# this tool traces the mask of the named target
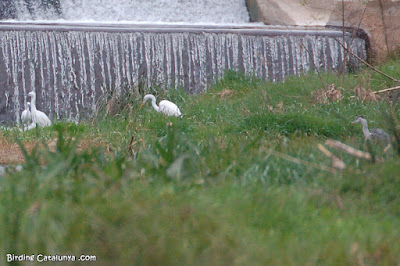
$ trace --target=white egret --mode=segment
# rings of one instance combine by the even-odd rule
[[[42,127],[49,126],[51,125],[51,122],[48,116],[44,113],[36,109],[36,93],[33,91],[32,91],[27,95],[31,97],[31,114],[32,124],[27,128],[30,129],[37,126],[35,125],[38,125]]]
[[[23,126],[26,125],[28,125],[30,123],[31,117],[30,106],[30,102],[27,102],[27,109],[24,110],[21,114],[21,121]]]
[[[386,143],[390,143],[391,139],[389,134],[382,129],[376,128],[378,129],[368,129],[368,124],[366,119],[362,116],[358,116],[355,121],[351,122],[354,124],[357,123],[361,123],[362,125],[362,129],[366,140],[379,141]]]
[[[155,96],[151,95],[152,94],[148,94],[144,96],[143,102],[140,106],[140,110],[141,109],[147,100],[151,99],[151,103],[154,109],[158,112],[160,112],[168,116],[174,116],[178,117],[182,115],[181,114],[180,110],[177,105],[170,101],[166,100],[164,100],[160,101],[159,106],[157,106]]]

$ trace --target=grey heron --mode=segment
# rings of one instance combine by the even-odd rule
[[[363,116],[359,115],[351,124],[360,123],[362,124],[362,129],[366,140],[376,141],[383,142],[387,144],[390,143],[391,139],[390,135],[385,131],[382,129],[377,128],[371,129],[368,128],[368,124],[366,119]]]

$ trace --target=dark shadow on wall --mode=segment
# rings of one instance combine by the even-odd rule
[[[24,4],[25,4],[28,11],[32,14],[34,13],[37,7],[44,10],[53,9],[56,13],[61,14],[61,10],[60,1],[58,0],[24,0]],[[17,19],[17,12],[15,0],[0,0],[0,20],[9,19]]]

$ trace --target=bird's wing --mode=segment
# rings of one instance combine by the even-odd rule
[[[28,114],[28,110],[24,110],[21,114],[21,118],[24,119]]]
[[[28,110],[24,110],[21,115],[21,118],[22,122],[26,123],[27,122],[30,120],[30,111]]]
[[[390,135],[385,131],[381,129],[371,129],[370,131],[373,136],[376,137],[381,138],[390,139]]]
[[[370,132],[374,134],[380,134],[384,135],[385,134],[389,134],[387,132],[381,129],[371,129]]]
[[[159,103],[160,111],[167,115],[174,116],[180,116],[181,114],[181,113],[177,105],[172,102],[171,102],[167,100],[164,100]]]
[[[51,122],[47,115],[45,113],[38,110],[36,111],[36,115],[37,123],[41,126],[50,126],[51,124]]]

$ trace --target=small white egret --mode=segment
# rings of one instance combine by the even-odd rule
[[[30,106],[30,102],[27,102],[27,109],[24,110],[21,114],[21,121],[23,126],[26,125],[28,125],[30,123],[31,117]]]
[[[363,124],[362,125],[362,129],[366,140],[378,141],[386,143],[390,143],[391,139],[389,134],[382,129],[368,129],[368,124],[366,119],[362,116],[357,116],[356,120],[352,122],[352,124],[359,123]]]
[[[37,126],[35,125],[38,125],[42,127],[49,126],[51,125],[51,122],[48,116],[44,113],[36,109],[36,93],[33,91],[32,91],[27,95],[31,97],[31,114],[32,124],[27,128],[30,129]]]
[[[151,95],[152,94],[148,94],[144,96],[143,103],[141,104],[139,109],[141,109],[147,100],[151,99],[151,103],[154,109],[158,112],[160,112],[168,116],[174,116],[178,117],[182,115],[181,114],[180,110],[177,105],[170,101],[166,100],[164,100],[160,101],[159,106],[157,106],[155,96]]]

